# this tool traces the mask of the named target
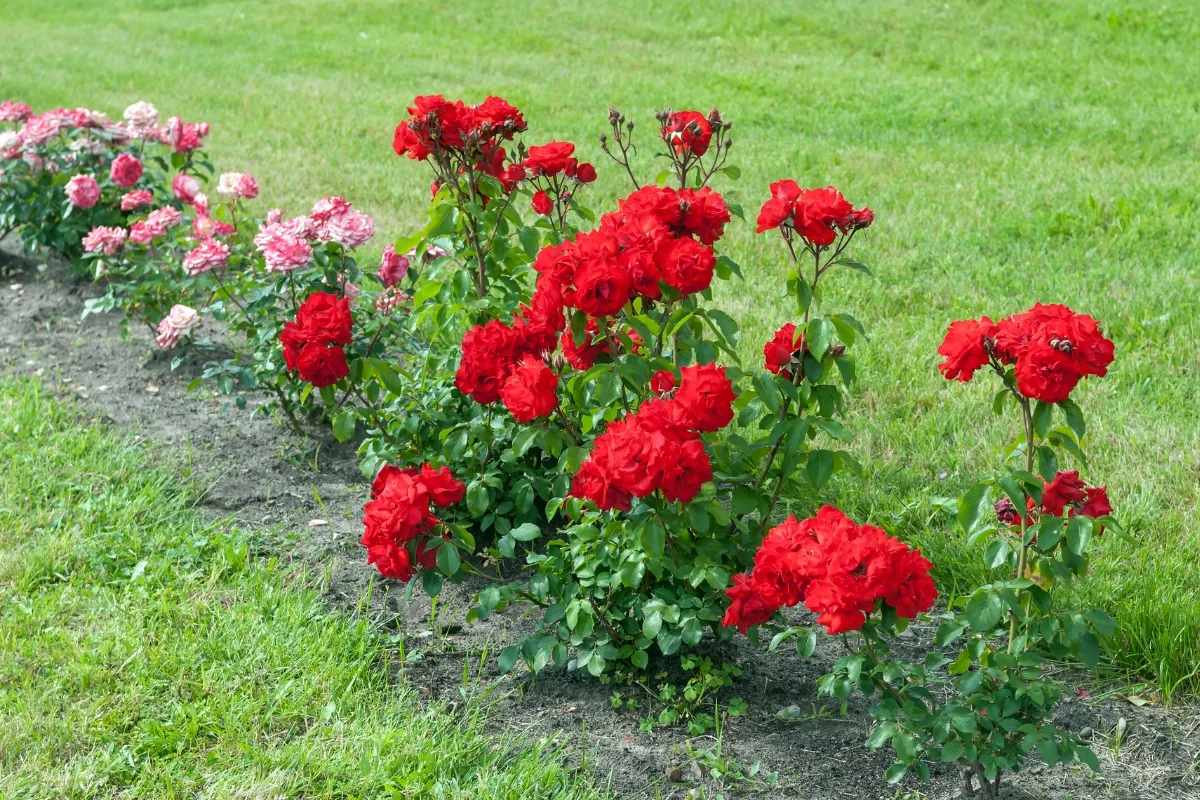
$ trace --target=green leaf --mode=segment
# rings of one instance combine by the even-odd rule
[[[727,175],[730,179],[737,180],[741,174],[740,168],[732,165],[722,168],[720,171]]]
[[[901,762],[896,762],[889,767],[885,773],[885,778],[889,784],[893,784],[897,783],[904,778],[908,770],[908,765]]]
[[[438,548],[436,559],[437,566],[442,573],[448,577],[452,577],[459,571],[461,560],[457,547],[452,542],[446,541],[442,541]]]
[[[829,480],[833,472],[834,454],[827,450],[815,450],[809,454],[805,471],[810,484],[817,489],[822,488]]]
[[[832,263],[845,266],[868,275],[873,277],[873,274],[869,267],[855,260],[847,258],[840,258]]]
[[[1104,636],[1111,636],[1117,631],[1117,623],[1115,619],[1101,609],[1093,609],[1085,612],[1084,616],[1090,621],[1097,632]]]
[[[1038,400],[1033,413],[1033,424],[1034,430],[1038,437],[1044,439],[1049,432],[1053,421],[1053,405]]]
[[[336,439],[340,442],[347,442],[354,434],[356,426],[356,418],[352,412],[344,411],[335,416],[333,423],[333,431]]]
[[[876,749],[886,744],[897,731],[898,729],[897,725],[892,722],[883,722],[875,727],[865,742],[865,746],[870,749]]]
[[[1037,742],[1037,749],[1040,755],[1047,765],[1053,766],[1059,761],[1057,744],[1053,738],[1043,738]]]
[[[963,744],[958,740],[950,740],[943,745],[941,752],[941,760],[944,762],[954,762],[963,754]]]
[[[805,336],[808,348],[814,359],[818,360],[822,359],[833,339],[834,328],[830,322],[822,318],[810,320]]]
[[[666,532],[664,526],[656,519],[652,519],[643,526],[641,533],[641,543],[646,553],[656,561],[661,560],[665,549]]]
[[[1081,515],[1076,515],[1068,519],[1066,526],[1066,537],[1068,550],[1077,555],[1082,555],[1091,539],[1093,525],[1090,519]]]
[[[1084,437],[1086,429],[1084,418],[1082,413],[1078,406],[1072,401],[1068,399],[1059,402],[1058,407],[1062,411],[1068,427],[1081,439]]]
[[[802,315],[808,311],[811,305],[813,297],[812,288],[803,275],[798,275],[794,283],[796,295],[798,311]]]
[[[502,650],[498,658],[498,667],[501,673],[507,673],[512,670],[519,656],[520,652],[519,648],[515,645],[506,647]]]
[[[1089,631],[1084,633],[1080,639],[1078,646],[1079,656],[1082,662],[1092,670],[1096,670],[1098,666],[1100,654],[1100,650],[1099,643],[1094,634]]]
[[[541,536],[541,529],[536,524],[527,522],[520,525],[513,529],[510,534],[513,538],[519,541],[526,542],[533,541]]]
[[[1101,772],[1099,763],[1094,753],[1089,747],[1080,745],[1075,748],[1075,754],[1076,758],[1097,773]]]
[[[1006,540],[1002,539],[992,540],[985,550],[984,557],[985,562],[988,567],[994,569],[1001,567],[1007,562],[1008,557],[1011,552],[1011,548]]]
[[[531,259],[536,257],[540,249],[540,243],[538,233],[536,229],[526,226],[522,226],[517,229],[518,237],[523,248],[526,253]]]
[[[656,609],[646,615],[643,620],[642,627],[642,633],[645,638],[652,639],[656,637],[661,629],[663,620],[660,611]]]
[[[994,629],[1001,619],[1003,612],[1003,604],[999,596],[985,589],[979,589],[968,602],[965,609],[968,622],[975,631],[981,633],[986,633]]]
[[[984,484],[976,484],[960,497],[958,501],[958,521],[963,531],[969,534],[976,528],[985,506],[990,507],[988,492],[989,487]]]

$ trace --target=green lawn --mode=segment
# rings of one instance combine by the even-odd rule
[[[407,234],[421,214],[429,179],[423,169],[390,153],[390,132],[414,94],[438,92],[475,101],[497,92],[521,106],[531,123],[530,140],[571,138],[602,170],[590,205],[604,210],[627,188],[595,146],[610,103],[640,121],[647,174],[655,108],[718,106],[732,120],[741,181],[724,186],[753,214],[771,180],[790,176],[807,185],[833,183],[879,214],[858,255],[877,269],[878,281],[846,273],[827,289],[826,304],[858,315],[874,335],[860,353],[861,385],[850,418],[869,477],[838,484],[835,497],[846,509],[897,530],[933,555],[944,587],[969,580],[978,561],[927,500],[956,493],[971,476],[998,463],[993,447],[1015,425],[991,418],[989,387],[949,385],[935,372],[935,350],[947,322],[962,316],[1005,315],[1040,301],[1060,301],[1100,318],[1118,345],[1117,361],[1108,379],[1087,382],[1075,397],[1090,418],[1091,482],[1106,483],[1138,545],[1107,538],[1088,594],[1122,619],[1124,661],[1171,688],[1181,680],[1195,688],[1200,657],[1200,487],[1200,279],[1200,9],[1188,4],[1121,0],[954,0],[944,3],[867,0],[779,4],[612,1],[604,3],[496,2],[109,2],[44,0],[8,9],[0,39],[6,57],[0,91],[38,106],[90,104],[116,113],[138,98],[214,125],[210,151],[220,168],[253,171],[264,189],[260,201],[302,211],[321,194],[342,193],[374,214],[385,236]],[[747,276],[746,285],[721,290],[721,304],[743,322],[745,354],[756,359],[763,339],[786,319],[779,244],[739,223],[725,242]]]
[[[35,383],[0,381],[0,653],[0,795],[7,800],[57,798],[337,798],[418,797],[582,800],[601,797],[555,761],[552,742],[517,752],[503,750],[482,732],[482,707],[472,702],[455,712],[436,704],[424,707],[405,689],[388,684],[390,642],[375,635],[371,623],[330,613],[312,578],[256,553],[246,534],[207,522],[193,506],[192,488],[156,465],[162,457],[68,412],[43,396]]]

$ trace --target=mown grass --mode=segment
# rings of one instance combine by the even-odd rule
[[[802,4],[643,2],[568,4],[538,0],[440,3],[390,2],[91,2],[47,0],[6,10],[0,92],[43,106],[89,104],[115,111],[140,98],[214,125],[210,151],[221,168],[253,170],[264,188],[261,201],[301,211],[322,194],[343,193],[376,215],[384,236],[411,231],[427,198],[428,175],[389,152],[390,132],[414,94],[436,92],[469,99],[500,93],[527,111],[531,139],[570,138],[602,169],[590,203],[603,210],[626,190],[595,144],[610,103],[642,124],[642,166],[651,174],[653,111],[661,106],[720,108],[732,119],[741,181],[722,184],[753,214],[771,180],[791,176],[808,185],[832,183],[879,214],[858,255],[876,268],[877,282],[849,273],[829,285],[826,305],[863,319],[873,339],[859,350],[861,381],[849,417],[868,476],[839,482],[831,496],[856,515],[891,526],[935,557],[942,586],[966,585],[980,576],[979,557],[928,501],[955,493],[997,462],[996,445],[1018,428],[989,414],[990,387],[949,385],[934,370],[941,333],[953,318],[1020,311],[1037,300],[1066,302],[1101,319],[1118,346],[1110,377],[1085,383],[1076,397],[1090,419],[1088,480],[1107,485],[1137,544],[1105,540],[1084,600],[1101,604],[1121,620],[1120,659],[1163,685],[1200,687],[1200,525],[1200,291],[1196,263],[1200,234],[1200,13],[1194,5],[1147,0],[956,0],[942,3],[831,0]],[[743,265],[747,283],[720,289],[718,301],[743,324],[743,353],[755,361],[764,338],[787,319],[779,244],[739,223],[727,235],[728,252]]]
[[[33,382],[0,381],[0,653],[0,796],[7,798],[357,798],[398,797],[591,799],[602,797],[557,761],[554,742],[530,742],[528,750],[501,746],[482,732],[482,706],[469,701],[456,711],[436,703],[426,706],[388,680],[388,645],[366,621],[331,613],[308,575],[257,555],[245,533],[205,522],[188,486],[154,463],[147,447],[103,430],[47,399]]]

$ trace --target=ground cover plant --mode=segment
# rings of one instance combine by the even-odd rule
[[[390,683],[386,666],[389,644],[364,620],[328,612],[315,576],[261,550],[261,541],[243,531],[208,521],[194,503],[195,487],[165,470],[159,453],[101,428],[49,398],[35,381],[0,381],[0,584],[7,600],[0,615],[0,637],[6,656],[0,668],[0,778],[6,797],[183,796],[204,792],[208,796],[342,797],[436,793],[448,797],[600,797],[556,762],[553,744],[505,751],[481,731],[483,707],[475,704],[453,713],[437,703],[425,706],[408,688]]]

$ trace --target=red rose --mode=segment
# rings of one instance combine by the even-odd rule
[[[573,331],[568,330],[564,332],[560,341],[564,358],[575,370],[584,371],[592,368],[600,354],[610,352],[609,342],[607,336],[603,338],[599,337],[599,329],[594,320],[589,320],[582,343],[577,346],[574,341]]]
[[[795,181],[788,179],[770,184],[771,197],[762,207],[757,219],[756,232],[761,233],[767,230],[778,228],[792,216],[795,201],[800,195],[802,191]]]
[[[502,387],[509,374],[508,365],[499,358],[483,356],[468,358],[464,356],[455,375],[455,387],[463,394],[471,397],[477,402],[485,405],[499,400]]]
[[[296,368],[301,379],[311,383],[317,388],[329,387],[350,373],[343,347],[337,346],[325,346],[310,343],[304,346],[296,362]]]
[[[544,145],[536,145],[529,148],[527,159],[522,160],[522,165],[536,176],[543,175],[552,176],[565,172],[574,172],[578,161],[572,157],[575,147],[572,143],[552,141]]]
[[[304,331],[307,341],[319,344],[333,344],[346,345],[352,343],[352,318],[349,306],[350,299],[329,293],[317,292],[309,296],[299,308],[296,317],[296,324]]]
[[[597,174],[595,168],[592,164],[585,162],[578,166],[575,177],[581,183],[588,184],[596,180]]]
[[[731,602],[722,622],[724,627],[735,627],[745,635],[749,627],[764,624],[770,621],[778,607],[765,602],[757,590],[756,584],[749,572],[733,575],[732,585],[726,589],[726,594]]]
[[[781,374],[790,381],[793,376],[791,370],[792,361],[803,352],[804,346],[803,335],[796,336],[796,326],[792,323],[785,323],[764,346],[765,369],[775,374]]]
[[[543,190],[539,190],[533,195],[531,205],[534,212],[543,216],[547,216],[553,211],[553,204],[547,193]]]
[[[671,502],[689,502],[696,496],[703,484],[713,479],[711,463],[701,441],[691,440],[682,443],[674,454],[674,458],[664,465],[661,481],[661,489],[665,498]]]
[[[440,507],[447,507],[461,501],[465,494],[465,484],[453,477],[449,467],[443,466],[435,469],[430,464],[423,464],[418,475],[419,479],[424,485],[434,504]]]
[[[696,190],[683,189],[677,193],[682,214],[681,227],[683,233],[694,235],[705,245],[712,245],[723,236],[724,227],[731,219],[730,213],[721,195],[706,187]]]
[[[707,289],[711,283],[715,265],[715,259],[712,249],[688,237],[672,239],[657,250],[655,260],[662,272],[663,278],[668,284],[686,296]]]
[[[717,431],[730,423],[734,415],[732,404],[736,396],[722,366],[710,364],[685,367],[681,370],[680,386],[675,395],[674,401],[679,407],[681,416],[689,429],[705,432]]]
[[[1086,489],[1086,495],[1080,511],[1082,515],[1093,518],[1111,515],[1113,510],[1111,503],[1107,495],[1106,487],[1096,487]]]
[[[513,134],[525,130],[527,126],[521,112],[514,106],[505,100],[495,96],[490,96],[483,102],[474,108],[476,124],[489,124],[494,133],[502,130],[505,138],[512,138]]]
[[[412,560],[407,550],[390,541],[387,541],[368,546],[367,564],[374,564],[383,577],[407,582],[415,575],[415,570],[412,564]]]
[[[706,153],[712,137],[712,125],[704,115],[696,111],[672,112],[662,130],[663,139],[679,154],[690,153],[698,157]]]
[[[575,293],[574,304],[576,308],[592,316],[599,317],[612,316],[622,309],[629,300],[632,287],[629,274],[616,263],[605,259],[593,258],[585,262],[574,276]]]
[[[546,365],[543,361],[532,356],[525,356],[524,361],[510,374],[501,391],[501,398],[505,406],[519,423],[528,423],[538,418],[549,416],[558,406],[559,401],[556,393],[558,386],[557,376]]]
[[[602,463],[598,459],[590,458],[583,463],[573,479],[570,496],[591,500],[598,508],[606,510],[630,511],[632,496],[620,490],[606,475],[607,462]]]
[[[1081,378],[1088,375],[1104,376],[1114,357],[1114,345],[1101,333],[1098,323],[1088,315],[1076,313],[1064,305],[1044,305],[1038,302],[1031,310],[999,321],[995,335],[995,347],[1002,361],[1015,364],[1018,390],[1027,397],[1053,403],[1066,399]]]
[[[118,186],[126,188],[131,187],[137,183],[143,173],[143,166],[140,160],[127,153],[121,153],[112,163],[110,171],[111,180]]]
[[[947,379],[954,379],[965,382],[971,380],[975,371],[989,363],[990,357],[987,342],[995,336],[997,327],[990,318],[985,316],[978,320],[962,320],[954,322],[949,326],[945,337],[937,352],[946,359],[937,367]]]
[[[1042,508],[1044,513],[1054,516],[1062,516],[1067,505],[1076,503],[1083,500],[1087,497],[1086,488],[1080,479],[1077,471],[1059,471],[1051,482],[1047,483],[1042,494]]]
[[[656,393],[661,394],[665,394],[673,390],[676,384],[676,377],[670,370],[661,370],[653,374],[650,383],[651,390]]]
[[[549,276],[561,287],[569,286],[573,281],[575,274],[581,263],[581,255],[575,242],[568,240],[560,244],[543,247],[538,253],[533,264],[533,269],[541,275]]]
[[[798,233],[813,244],[822,247],[827,247],[835,241],[838,229],[844,229],[853,218],[854,210],[838,190],[832,187],[803,190],[794,204],[793,224]]]

